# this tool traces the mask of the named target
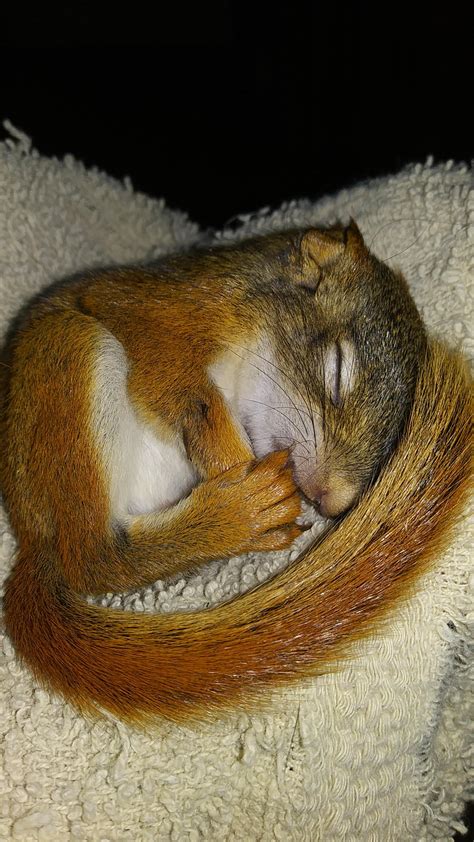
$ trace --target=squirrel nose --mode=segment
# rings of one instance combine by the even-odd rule
[[[318,489],[313,498],[312,499],[320,514],[324,517],[329,517],[327,510],[327,489]]]
[[[323,485],[315,485],[310,496],[322,516],[328,518],[333,518],[345,512],[355,502],[358,492],[357,486],[341,477],[335,477]]]
[[[333,518],[342,512],[335,505],[331,493],[327,488],[320,488],[312,500],[321,515],[326,518]]]
[[[354,504],[360,493],[361,487],[351,480],[344,474],[331,470],[330,466],[325,466],[325,470],[320,470],[316,464],[311,465],[308,459],[294,461],[293,467],[296,483],[309,500],[315,504],[323,517],[334,518],[348,510]]]

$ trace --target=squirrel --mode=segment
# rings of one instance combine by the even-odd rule
[[[347,226],[285,231],[163,258],[153,265],[91,271],[56,285],[36,299],[19,320],[8,341],[1,370],[0,485],[18,545],[16,560],[6,585],[4,605],[6,628],[20,658],[43,684],[72,702],[85,715],[107,712],[133,724],[160,716],[179,723],[258,703],[263,691],[333,669],[351,650],[352,643],[377,627],[446,544],[470,487],[472,411],[468,377],[461,358],[429,339],[403,276],[377,259],[368,249],[354,220]],[[176,615],[138,615],[93,604],[84,596],[140,588],[165,577],[186,574],[205,562],[252,551],[288,548],[303,529],[299,517],[303,498],[312,501],[333,526],[291,565],[258,587],[210,610]]]

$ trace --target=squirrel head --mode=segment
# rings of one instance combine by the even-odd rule
[[[381,262],[369,251],[354,220],[348,226],[279,233],[244,244],[243,270],[250,285],[255,318],[262,327],[256,348],[247,354],[248,370],[241,380],[239,412],[257,456],[280,447],[291,447],[295,479],[304,493],[319,505],[322,514],[335,517],[350,507],[374,479],[402,433],[412,403],[418,368],[426,347],[425,329],[402,275]]]

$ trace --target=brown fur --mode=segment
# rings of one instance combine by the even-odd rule
[[[300,530],[294,522],[300,506],[285,452],[274,453],[257,462],[230,417],[221,396],[207,377],[206,368],[229,337],[243,345],[263,327],[259,308],[242,279],[247,259],[255,269],[254,253],[248,259],[245,245],[238,254],[240,274],[232,290],[232,309],[221,290],[229,269],[211,254],[207,259],[204,285],[189,269],[189,293],[176,297],[173,262],[168,265],[169,282],[160,281],[160,307],[146,290],[154,279],[144,270],[107,273],[88,283],[73,283],[36,305],[12,342],[2,416],[2,436],[7,443],[1,464],[1,483],[19,544],[18,557],[6,589],[5,615],[8,632],[20,656],[40,679],[88,714],[102,708],[135,723],[157,715],[179,721],[254,702],[263,687],[271,688],[303,676],[323,673],[348,653],[351,642],[377,628],[384,616],[409,592],[416,578],[445,549],[471,481],[472,410],[470,388],[462,361],[435,343],[417,348],[419,372],[409,425],[386,467],[352,512],[287,570],[255,590],[211,611],[175,616],[136,616],[89,605],[77,593],[138,587],[164,575],[184,572],[202,561],[251,549],[273,549],[289,545]],[[181,432],[189,454],[204,480],[168,519],[145,515],[136,518],[123,540],[110,529],[106,479],[89,436],[93,361],[105,328],[121,341],[131,362],[127,389],[138,413],[170,442]],[[322,251],[303,237],[303,265],[295,259],[295,284],[301,283],[316,252],[319,271],[303,284],[325,294],[324,260],[336,260],[339,248],[323,239]],[[273,238],[268,247],[280,260],[282,236]],[[186,280],[186,260],[178,266]],[[406,303],[406,319],[416,319]],[[369,265],[365,251],[359,261]]]

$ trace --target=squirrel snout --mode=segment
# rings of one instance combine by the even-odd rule
[[[340,460],[331,460],[321,447],[313,454],[309,455],[307,449],[303,450],[296,444],[292,449],[290,458],[296,483],[308,500],[316,506],[323,517],[335,518],[344,513],[353,506],[360,495],[362,488],[360,484],[342,471],[338,463]]]
[[[342,514],[351,507],[358,497],[359,490],[357,486],[344,477],[338,476],[325,477],[324,481],[321,481],[316,472],[313,476],[304,478],[299,485],[304,493],[316,506],[323,517],[334,518]]]

